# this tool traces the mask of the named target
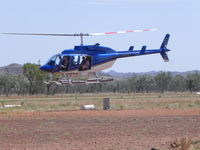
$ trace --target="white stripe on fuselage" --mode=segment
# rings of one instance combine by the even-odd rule
[[[93,67],[92,67],[91,71],[96,72],[98,72],[106,69],[112,67],[112,66],[115,62],[115,60],[113,60],[111,61],[97,65],[96,65]]]

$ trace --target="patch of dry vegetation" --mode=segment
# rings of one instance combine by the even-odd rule
[[[200,150],[200,141],[198,140],[199,141],[194,141],[189,138],[181,138],[181,139],[173,141],[170,145],[170,150]]]
[[[145,109],[149,110],[150,109],[200,109],[200,95],[193,94],[189,93],[168,93],[161,95],[157,93],[143,93],[145,94],[138,93],[130,94],[112,93],[108,94],[107,92],[103,94],[73,94],[75,95],[69,94],[64,95],[46,96],[43,95],[39,96],[16,96],[4,97],[0,96],[0,113],[5,112],[12,112],[35,111],[39,111],[43,112],[48,111],[56,111],[75,110],[79,110],[82,105],[86,105],[91,104],[95,105],[96,109],[101,110],[103,109],[102,104],[103,106],[103,98],[108,97],[112,100],[111,101],[112,109],[117,110],[126,110]],[[11,108],[3,108],[3,105],[8,105],[6,104],[17,105],[21,104],[23,107]]]

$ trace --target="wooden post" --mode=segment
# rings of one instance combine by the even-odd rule
[[[111,108],[111,103],[110,98],[104,98],[103,101],[103,110],[110,110]]]

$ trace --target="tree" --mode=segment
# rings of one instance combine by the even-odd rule
[[[40,70],[39,66],[35,64],[28,63],[23,65],[25,66],[23,67],[24,71],[24,75],[27,79],[29,83],[29,95],[33,95],[37,93],[42,93],[44,89],[44,85],[43,82],[45,75],[45,73],[41,71]]]
[[[186,80],[186,85],[187,89],[191,92],[199,91],[200,89],[200,74],[196,72],[195,73],[187,75]]]
[[[172,78],[170,83],[169,84],[169,90],[172,91],[179,92],[177,91],[183,92],[186,88],[185,78],[184,77],[180,75],[176,75],[176,76]]]
[[[164,91],[167,90],[168,85],[171,79],[171,75],[170,72],[162,72],[160,73],[156,76],[155,76],[154,80],[155,78],[155,82],[161,93],[162,93],[166,92]]]
[[[14,76],[12,76],[8,74],[5,74],[0,76],[1,93],[6,95],[7,97],[9,95],[14,87],[15,83]]]
[[[134,75],[127,80],[127,85],[129,89],[130,92],[134,92],[134,94],[137,90],[136,91],[137,87],[137,83],[136,85],[137,79],[137,75],[136,74],[132,74]]]
[[[18,95],[22,94],[23,95],[27,93],[28,84],[27,81],[23,75],[19,75],[15,77],[16,82],[15,80],[14,90],[16,94],[17,92]]]
[[[144,88],[146,92],[146,93],[150,93],[149,92],[154,90],[155,86],[155,82],[153,77],[150,75],[145,75],[145,83]]]

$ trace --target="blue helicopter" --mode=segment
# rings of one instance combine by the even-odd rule
[[[146,46],[142,46],[141,50],[134,50],[134,46],[130,46],[128,51],[117,51],[112,49],[108,47],[102,46],[98,43],[91,45],[83,45],[83,37],[85,36],[102,35],[106,35],[124,33],[138,32],[149,31],[154,31],[159,29],[144,29],[142,30],[123,31],[117,32],[96,33],[92,33],[84,34],[83,33],[77,34],[46,34],[24,33],[5,33],[3,34],[26,35],[31,35],[54,36],[79,36],[81,39],[81,44],[78,46],[74,46],[74,49],[68,49],[64,50],[60,53],[53,56],[48,60],[46,64],[40,67],[41,70],[46,71],[52,73],[60,73],[65,75],[58,81],[49,81],[44,83],[49,84],[64,84],[87,83],[98,83],[112,81],[114,80],[111,78],[106,78],[98,77],[97,73],[108,68],[112,66],[117,59],[120,58],[136,56],[153,54],[157,53],[161,55],[165,62],[170,61],[166,52],[170,51],[167,47],[168,42],[170,35],[167,33],[159,49],[146,49]],[[94,74],[96,78],[84,80],[80,80],[76,81],[71,79],[71,76],[76,75],[83,75],[83,74],[87,75],[90,74]]]

